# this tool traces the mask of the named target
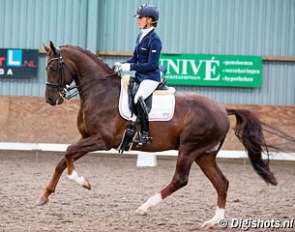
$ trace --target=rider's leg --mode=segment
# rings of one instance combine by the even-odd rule
[[[151,143],[151,139],[149,131],[149,123],[148,114],[148,110],[142,97],[139,97],[138,101],[136,105],[137,110],[140,121],[141,130],[140,135],[137,142],[139,145],[144,144],[149,144]]]
[[[144,100],[150,96],[155,90],[158,87],[159,83],[159,82],[147,79],[142,81],[141,82],[138,89],[137,93],[136,93],[134,98],[134,102],[136,105],[139,98],[140,97],[142,97]]]
[[[144,99],[148,98],[155,90],[158,86],[159,82],[151,80],[143,80],[140,84],[139,88],[134,98],[134,102],[138,112],[138,116],[140,120],[141,128],[141,133],[138,142],[140,144],[144,144],[148,143],[148,145],[151,141],[151,139],[149,131],[149,126],[148,113],[147,108],[145,104]]]

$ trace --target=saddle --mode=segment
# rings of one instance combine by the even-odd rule
[[[165,78],[159,85],[152,95],[148,97],[145,101],[149,114],[149,121],[168,121],[172,118],[174,113],[175,99],[175,89],[172,87],[167,87]],[[140,83],[134,78],[129,75],[124,75],[121,80],[121,90],[119,104],[119,108],[120,114],[124,119],[129,120],[132,116],[134,112],[134,102],[133,100]]]

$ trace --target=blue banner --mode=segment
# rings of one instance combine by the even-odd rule
[[[38,50],[36,49],[0,49],[0,78],[3,77],[18,77],[22,78],[31,77],[37,77],[38,71]]]

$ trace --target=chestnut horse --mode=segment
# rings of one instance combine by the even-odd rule
[[[268,162],[262,161],[262,154],[267,148],[262,131],[262,124],[254,114],[244,109],[227,109],[209,98],[195,94],[184,94],[176,97],[175,114],[169,122],[150,122],[150,130],[153,138],[152,144],[135,147],[131,149],[151,152],[169,150],[179,150],[174,176],[170,183],[158,193],[153,196],[137,209],[137,213],[144,215],[150,207],[155,205],[173,193],[187,184],[190,171],[193,162],[199,165],[204,174],[212,183],[217,192],[217,205],[214,217],[202,225],[206,227],[212,227],[224,218],[226,199],[228,187],[228,181],[218,167],[216,161],[216,156],[222,145],[229,130],[230,123],[227,115],[234,115],[237,120],[235,134],[244,145],[254,169],[266,182],[273,185],[277,184],[276,180],[269,168]],[[77,118],[77,126],[82,138],[78,142],[69,146],[64,156],[58,163],[48,184],[35,205],[42,205],[48,202],[50,194],[54,192],[61,175],[66,168],[69,179],[90,190],[90,183],[83,176],[79,176],[73,162],[90,152],[100,150],[107,150],[119,147],[126,125],[129,123],[120,116],[118,108],[121,83],[119,76],[98,57],[90,52],[79,47],[66,45],[67,46],[55,47],[51,41],[49,47],[44,45],[48,59],[46,68],[47,74],[46,101],[51,105],[62,104],[69,85],[75,81],[80,97],[80,106]]]

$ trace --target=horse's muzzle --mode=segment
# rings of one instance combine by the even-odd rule
[[[59,96],[55,97],[46,97],[46,102],[49,104],[53,106],[62,104],[64,101],[65,100],[61,97]]]

